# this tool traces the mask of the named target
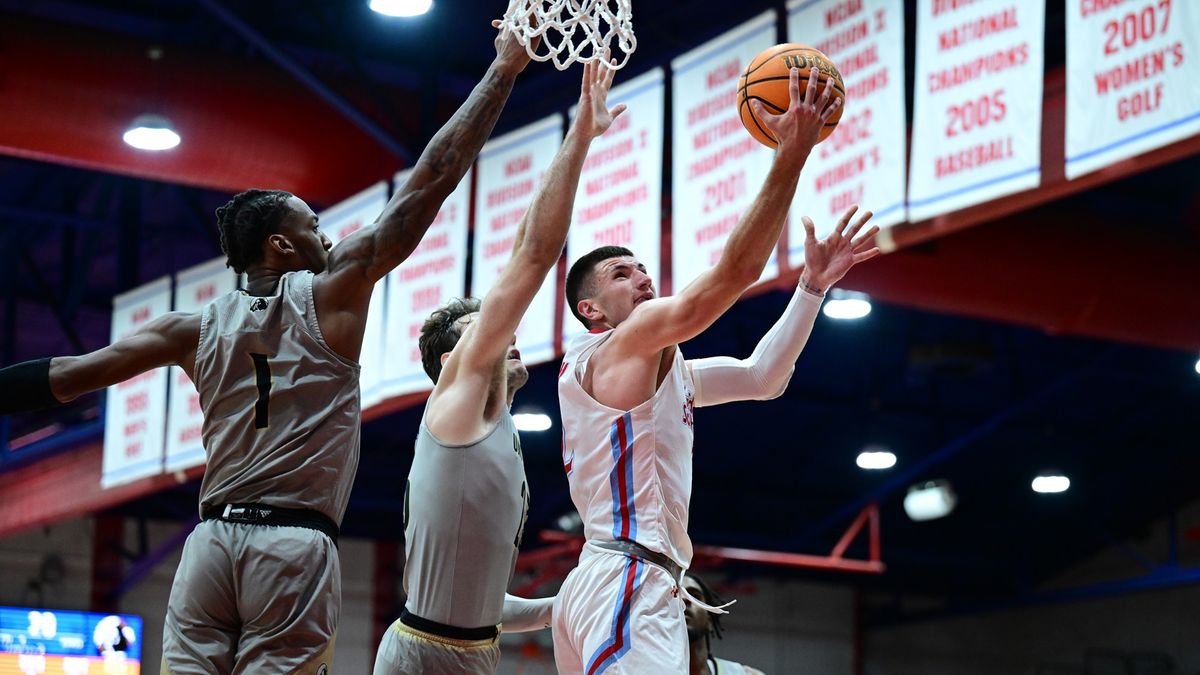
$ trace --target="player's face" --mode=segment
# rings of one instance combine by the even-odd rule
[[[593,273],[593,282],[597,290],[591,300],[603,315],[605,323],[614,328],[628,318],[637,306],[646,301],[657,297],[652,278],[647,274],[645,266],[632,256],[623,256],[608,259],[599,263]]]
[[[288,214],[283,220],[280,226],[280,233],[285,235],[293,248],[299,269],[303,269],[318,273],[325,270],[328,260],[328,253],[333,244],[319,228],[317,216],[305,202],[297,197],[292,196],[287,201]]]
[[[521,358],[520,353],[516,346],[516,335],[514,334],[511,340],[508,351],[506,355],[505,365],[509,391],[514,392],[520,389],[527,382],[529,377],[527,369]]]
[[[710,620],[709,613],[701,607],[692,603],[685,598],[685,620],[689,641],[694,641],[702,638],[710,631]],[[694,597],[703,599],[703,591],[695,580],[685,575],[682,586]]]

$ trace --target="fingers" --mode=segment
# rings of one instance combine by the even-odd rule
[[[770,119],[775,118],[774,114],[770,113],[760,101],[756,99],[751,99],[749,103],[755,116],[765,124],[770,125]]]
[[[800,96],[799,83],[799,69],[794,67],[789,70],[789,93],[790,101],[793,106],[802,100]]]
[[[842,105],[842,98],[836,98],[827,106],[826,106],[820,115],[821,122],[827,122]]]
[[[622,103],[617,105],[611,112],[613,120],[620,116],[627,108],[626,104]]]
[[[491,24],[493,28],[499,28],[501,24],[501,21],[497,19],[493,20],[492,20]]]
[[[811,106],[815,105],[817,84],[820,75],[820,71],[816,66],[810,67],[805,94],[804,103]]]
[[[857,264],[878,256],[881,252],[880,248],[875,247],[867,251],[860,253],[855,253],[853,257],[853,263]]]
[[[881,229],[877,226],[873,226],[865,232],[851,241],[851,249],[856,253],[870,244],[875,236]]]
[[[839,219],[834,229],[834,234],[841,236],[851,218],[858,208],[857,203],[848,208]]]
[[[849,230],[847,230],[845,236],[849,238],[854,238],[855,236],[863,226],[873,215],[873,213],[869,211],[865,211]]]
[[[802,223],[804,227],[806,235],[806,246],[811,242],[815,242],[815,226],[812,220],[807,216],[802,216]]]

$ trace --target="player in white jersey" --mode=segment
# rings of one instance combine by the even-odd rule
[[[711,613],[698,604],[685,600],[685,620],[688,639],[689,663],[688,675],[764,675],[760,670],[738,663],[716,657],[711,650],[711,638],[721,639],[723,631],[720,615]],[[709,606],[717,606],[721,604],[721,599],[706,582],[690,570],[685,575],[682,586],[687,591],[687,595],[701,600]]]
[[[529,56],[513,35],[502,30],[495,39],[497,57],[483,79],[452,119],[432,138],[405,185],[396,192],[377,221],[334,246],[318,229],[317,217],[303,201],[284,191],[247,190],[217,211],[222,247],[232,268],[248,275],[248,288],[219,298],[198,314],[172,313],[151,321],[131,335],[88,355],[32,361],[0,370],[0,414],[57,404],[161,366],[180,365],[197,387],[204,416],[203,435],[208,461],[200,503],[202,520],[188,538],[173,585],[164,628],[163,673],[328,673],[340,610],[340,569],[335,542],[359,459],[358,361],[373,285],[411,253],[480,151]]]
[[[420,344],[424,368],[435,384],[422,420],[405,495],[406,607],[381,641],[374,668],[375,675],[415,675],[426,673],[491,674],[499,663],[498,633],[549,627],[553,599],[527,600],[504,594],[513,572],[527,514],[529,496],[520,444],[510,411],[514,394],[529,378],[515,342],[515,331],[533,298],[561,256],[571,218],[575,190],[590,143],[608,129],[625,106],[607,109],[606,99],[615,71],[598,64],[586,63],[577,115],[518,228],[513,256],[484,300],[453,300],[433,313],[422,327]]]
[[[755,102],[757,115],[779,141],[772,167],[758,196],[730,236],[718,263],[675,296],[657,299],[653,282],[630,250],[606,246],[583,256],[572,266],[566,282],[567,305],[590,332],[574,339],[565,354],[558,382],[564,432],[563,459],[574,503],[582,516],[586,541],[578,567],[569,574],[557,596],[554,619],[555,658],[562,674],[686,672],[687,643],[678,584],[692,554],[686,527],[690,497],[693,408],[735,400],[774,398],[782,393],[813,323],[823,292],[855,264],[879,253],[868,245],[874,228],[854,238],[871,214],[866,214],[847,230],[854,208],[844,215],[830,237],[817,242],[812,222],[806,218],[805,273],[788,309],[747,360],[723,357],[686,362],[677,345],[707,329],[759,277],[780,236],[802,167],[825,121],[839,106],[828,85],[818,97],[815,76],[801,95],[797,70],[790,75],[790,107],[782,115],[772,115]]]

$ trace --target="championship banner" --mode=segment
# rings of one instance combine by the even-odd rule
[[[109,387],[106,394],[101,486],[107,488],[161,473],[163,464],[169,370],[165,368],[158,368]],[[150,321],[169,312],[171,300],[171,278],[167,276],[114,297],[110,340],[114,342],[127,337]]]
[[[186,469],[204,464],[206,457],[202,441],[203,416],[196,387],[181,367],[173,366],[169,368],[170,392],[168,408],[165,462],[166,471],[171,472]],[[206,305],[218,297],[235,290],[237,276],[226,264],[226,259],[222,257],[177,273],[174,294],[174,310],[200,314]]]
[[[385,398],[433,389],[433,383],[424,371],[418,343],[422,326],[428,315],[448,300],[466,295],[465,281],[469,217],[471,175],[469,171],[443,204],[423,239],[408,259],[389,274],[388,291],[387,327],[385,333],[388,337],[382,389]],[[397,174],[394,189],[398,192],[411,175],[411,169]]]
[[[1003,2],[947,2],[943,0],[919,0],[917,14],[917,46],[912,148],[909,193],[909,219],[916,222],[1040,185],[1040,138],[1043,97],[1044,0],[1007,0]]]
[[[806,162],[789,217],[789,262],[794,266],[802,263],[805,234],[801,218],[806,215],[813,219],[818,239],[831,233],[839,216],[851,205],[875,212],[871,223],[883,228],[906,221],[905,201],[907,146],[907,122],[905,116],[904,6],[902,0],[793,0],[788,6],[788,41],[813,46],[828,56],[840,70],[846,90],[845,107],[835,132],[815,147]]]
[[[1127,0],[1123,2],[1095,0],[1068,0],[1066,28],[1067,99],[1065,149],[1067,178],[1071,179],[1113,163],[1200,133],[1200,86],[1195,65],[1186,59],[1195,59],[1200,49],[1200,6],[1193,0]]]
[[[359,361],[360,367],[360,404],[363,409],[381,401],[385,351],[384,344],[386,280],[381,279],[374,287],[369,304],[367,319]],[[386,181],[381,181],[318,214],[321,229],[335,245],[358,230],[373,224],[385,208],[388,198]]]
[[[481,150],[476,167],[477,174],[472,282],[471,295],[482,299],[492,287],[510,260],[517,229],[562,141],[562,118],[558,114],[489,141]],[[527,366],[552,360],[555,355],[555,312],[557,296],[557,276],[552,270],[535,296],[517,329],[517,346]]]
[[[735,29],[673,60],[672,167],[672,267],[671,292],[676,294],[718,261],[730,234],[757,195],[773,162],[774,152],[754,139],[741,123],[736,104],[736,88],[741,73],[756,55],[777,43],[776,12],[768,11]],[[760,280],[777,275],[778,263],[772,255]]]
[[[599,246],[619,246],[629,248],[646,267],[657,288],[661,285],[661,242],[662,160],[664,136],[664,72],[656,69],[611,89],[608,98],[609,108],[624,103],[628,108],[604,135],[594,140],[582,171],[567,248],[568,265]],[[566,306],[563,315],[563,341],[586,330]],[[573,107],[570,115],[573,120],[577,110]]]

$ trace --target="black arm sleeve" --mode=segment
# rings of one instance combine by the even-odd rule
[[[0,414],[6,415],[15,413],[32,411],[60,405],[50,388],[49,376],[50,358],[24,362],[0,369]]]

